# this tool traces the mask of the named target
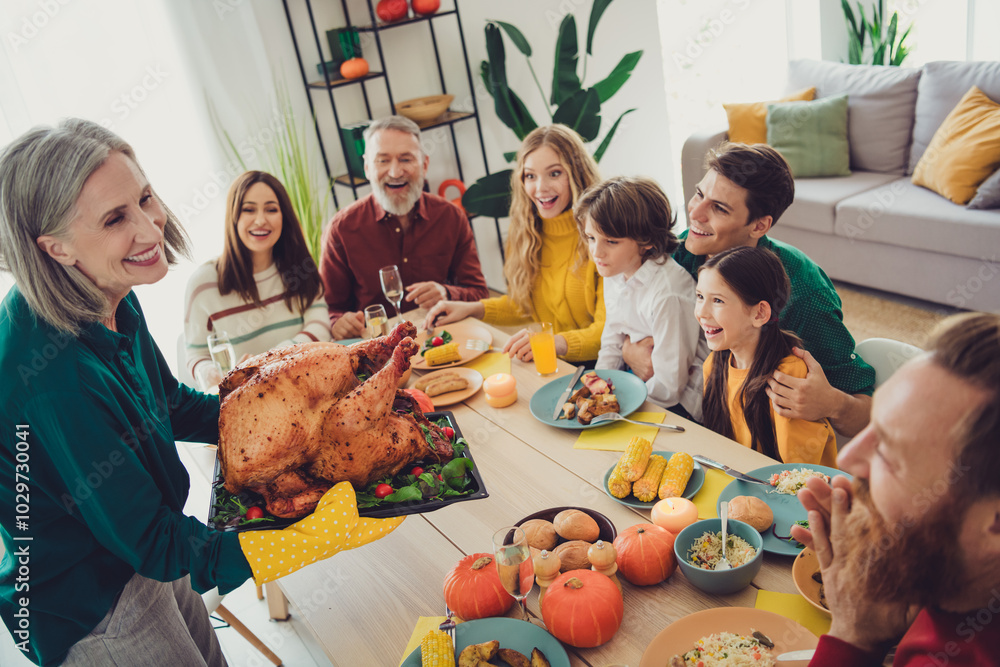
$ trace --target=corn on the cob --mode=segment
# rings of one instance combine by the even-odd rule
[[[657,455],[652,455],[641,479],[633,483],[633,495],[642,502],[649,502],[655,500],[662,475],[667,465],[667,461],[664,457]]]
[[[458,344],[455,342],[432,348],[425,353],[424,358],[429,366],[434,366],[461,360],[461,357],[458,348]]]
[[[448,634],[440,630],[431,630],[421,639],[421,661],[422,667],[455,667],[454,655],[455,651],[451,638]]]
[[[694,461],[691,455],[683,452],[678,452],[672,455],[664,472],[659,486],[658,497],[662,499],[682,496],[694,469]]]
[[[627,481],[634,482],[640,479],[645,471],[652,451],[652,444],[650,441],[640,437],[633,437],[630,442],[620,460],[620,464],[623,476]]]
[[[615,466],[608,480],[608,490],[615,498],[625,498],[632,492],[632,483],[626,480],[622,474],[621,469],[621,461]]]

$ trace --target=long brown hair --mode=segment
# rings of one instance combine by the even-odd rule
[[[516,165],[511,178],[512,197],[504,274],[507,282],[509,299],[527,315],[533,314],[531,292],[540,270],[542,239],[541,235],[542,221],[526,192],[523,184],[525,160],[530,153],[542,146],[547,146],[555,152],[569,176],[571,195],[571,209],[583,192],[600,180],[597,164],[587,151],[582,139],[574,130],[560,123],[534,129],[524,140],[518,152]],[[585,264],[587,260],[587,249],[581,238],[577,244],[576,252],[579,265]]]
[[[219,278],[218,287],[222,296],[234,291],[245,300],[260,307],[261,303],[253,274],[252,252],[239,239],[237,225],[247,191],[256,183],[263,183],[272,189],[276,195],[282,218],[281,234],[272,249],[273,258],[285,289],[283,297],[290,312],[296,308],[302,315],[322,292],[322,286],[315,262],[309,253],[301,227],[286,190],[279,180],[269,173],[258,171],[246,171],[234,181],[228,193],[225,226],[225,244],[223,252],[215,264]]]
[[[789,298],[790,284],[783,266],[777,256],[769,250],[755,247],[736,247],[712,256],[699,269],[699,274],[704,270],[715,270],[746,306],[752,307],[767,301],[771,310],[771,320],[761,328],[760,335],[746,379],[740,389],[738,397],[752,440],[751,448],[777,460],[781,460],[771,413],[771,404],[765,390],[769,379],[794,346],[801,346],[801,340],[792,333],[781,329],[778,323],[778,317]],[[735,438],[728,401],[728,377],[731,355],[730,349],[714,352],[711,373],[705,384],[703,404],[703,418],[706,427],[730,439]]]

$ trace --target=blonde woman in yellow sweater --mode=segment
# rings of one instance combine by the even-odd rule
[[[543,321],[554,322],[557,355],[573,363],[597,360],[605,318],[602,280],[587,252],[578,223],[573,216],[573,206],[584,191],[600,181],[597,165],[586,149],[579,135],[565,125],[555,124],[535,129],[526,137],[518,153],[516,166],[512,175],[512,201],[504,272],[508,287],[508,295],[474,302],[441,301],[430,310],[424,323],[438,326],[470,317],[477,317],[490,324],[507,326]],[[525,361],[532,361],[527,329],[523,329],[512,336],[502,350],[510,356]]]

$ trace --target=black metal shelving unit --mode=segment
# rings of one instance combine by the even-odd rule
[[[338,187],[350,190],[354,200],[358,199],[358,189],[368,184],[367,179],[352,177],[349,173],[333,174],[312,95],[326,92],[338,134],[337,138],[346,168],[349,161],[348,147],[341,141],[340,132],[342,125],[334,93],[338,90],[359,86],[368,119],[374,118],[367,88],[368,83],[380,81],[384,84],[389,107],[382,115],[389,115],[394,108],[394,99],[383,51],[381,33],[407,25],[424,24],[429,29],[442,95],[447,93],[444,75],[434,22],[453,15],[458,30],[472,111],[449,111],[431,122],[417,124],[424,130],[447,126],[449,131],[459,179],[465,182],[460,150],[454,127],[456,123],[471,121],[475,123],[479,146],[486,174],[490,173],[482,130],[479,120],[478,106],[457,1],[453,10],[441,11],[431,15],[411,17],[390,23],[378,22],[373,4],[377,0],[364,0],[368,10],[367,24],[353,25],[346,0],[340,0],[347,28],[355,28],[360,33],[369,33],[374,37],[379,63],[384,71],[371,71],[365,76],[355,79],[332,79],[324,67],[324,81],[309,81],[289,5],[290,0],[282,0],[285,14],[314,125],[324,166],[331,183],[331,193],[335,206],[339,207]],[[322,45],[313,10],[312,0],[303,0],[309,19],[309,30],[320,58],[324,58]],[[502,260],[504,251],[499,220],[493,218]]]

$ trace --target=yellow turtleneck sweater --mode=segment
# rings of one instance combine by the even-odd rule
[[[569,345],[565,358],[568,362],[595,360],[598,356],[605,319],[605,308],[603,294],[603,282],[593,261],[589,259],[585,265],[573,270],[577,262],[576,247],[579,237],[579,229],[570,209],[554,218],[542,220],[541,268],[531,294],[533,307],[538,321],[552,321],[557,334],[563,335]],[[532,321],[505,295],[501,297],[482,300],[485,309],[484,322],[497,325],[516,325]]]

